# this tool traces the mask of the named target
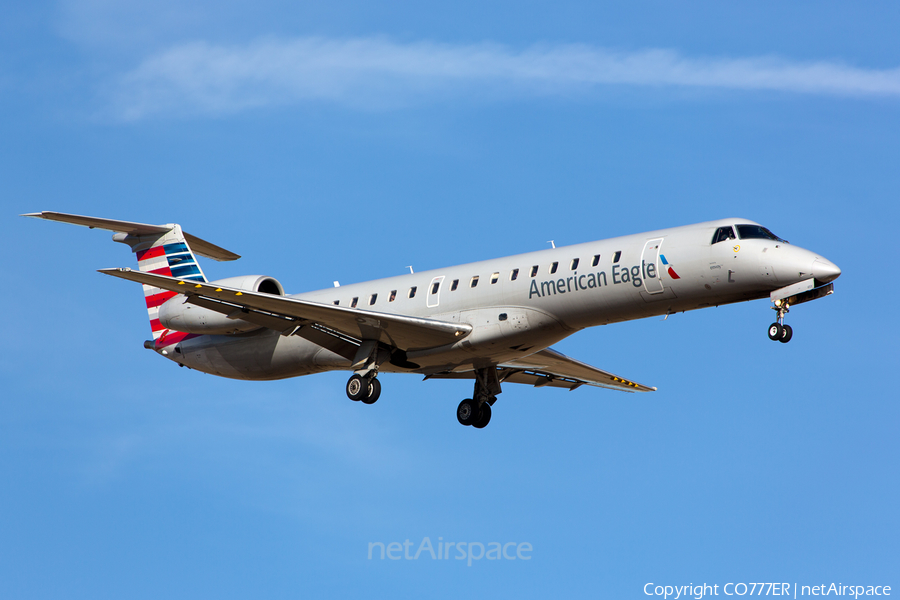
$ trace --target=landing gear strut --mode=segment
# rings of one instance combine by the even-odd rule
[[[491,421],[492,406],[496,400],[496,395],[501,393],[500,383],[496,367],[490,367],[475,370],[476,379],[473,398],[462,400],[457,409],[457,418],[460,424],[477,428],[483,428]]]
[[[770,325],[768,331],[768,335],[771,340],[786,343],[790,341],[792,337],[792,329],[790,325],[784,324],[784,315],[789,312],[789,304],[783,300],[776,300],[773,309],[777,311],[777,321]]]

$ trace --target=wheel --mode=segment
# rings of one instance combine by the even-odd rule
[[[790,325],[783,325],[782,337],[778,340],[783,343],[786,343],[790,341],[792,337],[792,329]]]
[[[483,428],[490,422],[492,410],[491,405],[486,402],[481,405],[481,413],[479,418],[473,425],[473,427],[478,428]]]
[[[381,385],[378,379],[373,377],[368,384],[368,396],[361,399],[364,404],[373,404],[377,401],[380,396],[381,389]]]
[[[477,403],[471,399],[464,399],[459,405],[457,411],[457,417],[460,424],[468,426],[468,425],[472,425],[478,420],[479,414]]]
[[[357,374],[355,374],[349,378],[346,387],[346,391],[347,395],[351,400],[356,401],[360,400],[364,397],[368,396],[369,390],[367,383],[363,377]]]
[[[773,323],[769,326],[768,333],[769,338],[774,341],[782,339],[784,329],[781,324],[777,323]]]

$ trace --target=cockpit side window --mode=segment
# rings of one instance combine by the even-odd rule
[[[733,228],[730,226],[725,226],[717,229],[714,235],[711,243],[714,244],[725,241],[735,239],[735,234]]]
[[[784,243],[790,243],[785,240],[781,239],[766,228],[758,225],[742,224],[737,226],[738,234],[741,239],[767,239]]]

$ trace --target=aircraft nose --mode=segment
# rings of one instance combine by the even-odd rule
[[[828,283],[838,278],[841,274],[841,270],[838,266],[824,258],[818,257],[813,261],[812,270],[813,277],[817,280],[823,283]]]

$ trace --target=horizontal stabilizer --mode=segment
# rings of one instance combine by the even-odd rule
[[[173,225],[155,225],[70,214],[48,211],[37,213],[32,213],[21,215],[25,216],[73,224],[137,236],[162,235],[173,229]],[[239,259],[241,256],[187,233],[184,233],[184,238],[196,254],[219,261],[230,261]]]

